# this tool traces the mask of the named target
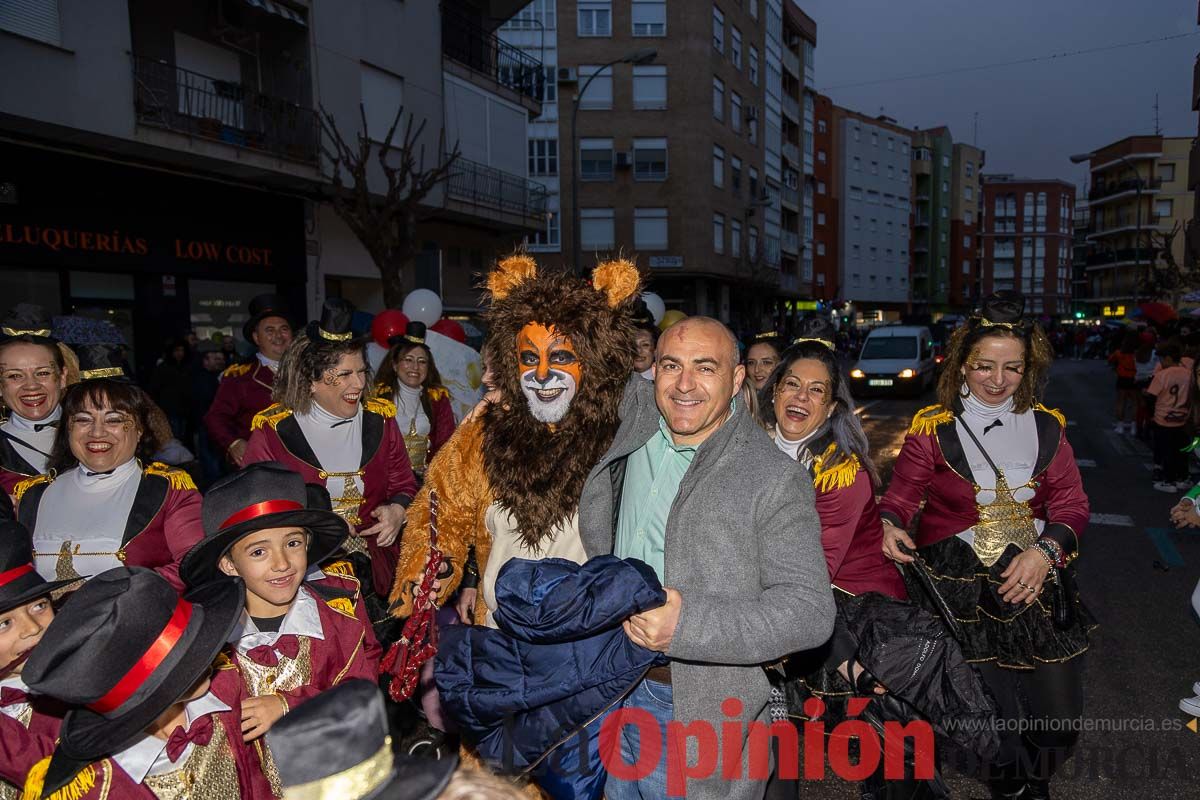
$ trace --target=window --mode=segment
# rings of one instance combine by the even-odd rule
[[[817,212],[817,225],[826,225],[826,215],[822,212]]]
[[[664,181],[668,178],[667,139],[663,138],[635,138],[634,143],[634,181]]]
[[[753,19],[758,19],[759,15],[758,4],[758,0],[748,0],[748,7],[750,15]]]
[[[664,208],[634,208],[634,240],[635,248],[640,251],[649,250],[666,250],[668,246],[668,210]]]
[[[634,65],[633,70],[633,108],[642,110],[667,108],[667,65],[652,65],[640,66]]]
[[[967,201],[973,201],[974,197],[973,187],[967,186],[964,191],[964,196]]]
[[[1040,233],[1046,231],[1047,201],[1047,193],[1040,191],[1037,195],[1036,213],[1037,217],[1037,229]]]
[[[972,211],[968,210],[964,214],[964,221],[966,225],[974,225],[974,215]]]
[[[877,161],[871,161],[871,174],[875,175],[879,175],[879,165]]]
[[[950,189],[950,185],[948,181],[943,181],[941,187],[942,193],[949,193]]]
[[[948,155],[943,155],[942,159],[942,163],[944,168],[950,168],[951,164],[951,157]]]
[[[724,83],[721,79],[714,77],[713,82],[712,107],[713,115],[716,120],[724,120],[724,99],[725,87]]]
[[[202,97],[190,90],[198,90],[211,95],[214,85],[207,79],[195,74],[208,75],[218,79],[240,83],[240,68],[237,54],[176,33],[176,66],[190,72],[179,72],[180,77],[187,82],[187,88],[179,91],[179,111],[185,113],[196,113],[195,107],[203,108]],[[395,118],[396,109],[404,105],[404,81],[401,77],[365,64],[360,64],[360,88],[368,136],[373,141],[382,142]],[[242,109],[241,103],[223,103],[217,106],[222,122],[237,127]]]
[[[1175,165],[1172,163],[1163,163],[1158,165],[1158,176],[1164,183],[1173,182],[1175,179]]]
[[[632,7],[632,34],[636,37],[660,37],[666,35],[666,0],[633,0]]]
[[[968,235],[964,235],[963,240],[963,248],[968,250],[971,246],[971,237]]]
[[[965,276],[969,276],[970,272],[970,264],[969,260],[963,260],[962,265],[962,274]]]
[[[887,165],[887,176],[890,180],[895,178],[895,169],[893,165]]]
[[[965,164],[965,173],[966,177],[973,177],[974,171],[974,166],[973,162],[967,161]]]
[[[750,82],[755,85],[759,85],[759,53],[756,47],[752,45],[749,49],[748,64],[748,71]]]
[[[611,181],[613,177],[613,139],[597,139],[585,138],[580,141],[580,179],[586,181]]]
[[[736,132],[740,132],[742,123],[742,97],[736,92],[730,92],[730,122],[732,129]]]
[[[817,121],[817,132],[823,134],[827,132],[827,125],[826,121],[822,119]]]
[[[948,210],[947,206],[942,206],[940,210],[941,212],[941,218],[946,219],[949,217]]]
[[[578,0],[577,7],[577,36],[582,37],[610,37],[612,33],[612,17],[611,0]]]
[[[751,166],[749,170],[749,189],[750,199],[753,200],[757,199],[759,190],[759,174],[756,168]]]
[[[540,87],[535,87],[539,92],[540,99],[544,103],[557,103],[557,65],[543,65],[544,73],[544,78],[541,82]]]
[[[533,0],[524,8],[506,21],[501,27],[506,30],[556,30],[556,0]]]
[[[1162,200],[1157,200],[1155,204],[1154,211],[1155,215],[1162,217],[1170,217],[1173,212],[1173,199],[1164,199]]]
[[[855,171],[862,172],[862,162],[858,156],[853,157],[852,166]]]
[[[742,223],[736,220],[730,220],[730,254],[736,257],[741,257],[741,245]]]
[[[720,146],[714,144],[712,160],[712,171],[713,185],[718,188],[724,188],[724,172],[725,150]]]
[[[860,141],[861,137],[861,130],[859,126],[854,126],[852,129],[852,136],[854,141]]]
[[[825,182],[817,182],[817,193],[821,195],[825,195],[827,190]]]
[[[879,192],[875,190],[867,190],[867,204],[873,204],[878,205],[880,201]]]
[[[861,230],[861,216],[855,215],[852,222],[854,230]]]
[[[724,234],[725,218],[723,214],[719,213],[714,213],[713,218],[713,248],[715,253],[722,254],[725,252]]]
[[[614,225],[614,208],[580,208],[580,240],[582,249],[590,251],[605,250],[613,248],[615,242]]]
[[[4,3],[0,10],[0,28],[24,36],[57,45],[61,43],[60,17],[58,0],[27,0],[19,4]]]
[[[878,132],[871,132],[871,143],[873,147],[878,147]]]
[[[558,139],[532,138],[528,140],[528,176],[556,176],[558,172]]]
[[[904,155],[908,155],[910,150],[909,144],[905,141],[901,141],[901,148],[900,152]]]
[[[578,70],[579,85],[582,86],[592,75],[596,75],[580,99],[579,107],[584,110],[608,110],[612,108],[613,90],[611,66],[602,70],[594,64],[589,66],[580,66]]]
[[[532,239],[526,240],[530,250],[541,251],[558,251],[560,247],[560,212],[551,212],[548,217],[544,228],[537,231]]]
[[[861,248],[859,244],[852,244],[852,254],[856,259],[861,257]]]
[[[736,194],[740,190],[742,163],[740,158],[733,156],[730,161],[731,175],[731,188]]]
[[[943,230],[940,235],[940,242],[943,244],[947,243],[947,233]]]
[[[892,194],[884,193],[883,196],[883,204],[888,207],[894,207],[895,198]]]
[[[747,127],[749,142],[753,145],[757,145],[758,141],[758,118],[756,117],[747,120]]]
[[[752,226],[748,228],[747,236],[748,242],[748,255],[753,259],[758,253],[758,241],[759,233],[757,228]]]
[[[877,260],[878,254],[878,250],[876,246],[870,246],[869,251],[870,259],[873,261]]]
[[[894,137],[889,136],[887,139],[887,149],[890,151],[894,151],[895,147],[895,141]]]
[[[724,53],[724,14],[714,3],[712,21],[713,33],[713,46],[716,51]]]
[[[732,26],[730,39],[731,51],[730,56],[733,64],[739,71],[742,67],[742,35],[740,30],[736,26]]]
[[[849,190],[850,198],[853,200],[862,200],[862,191],[861,187],[850,186]]]
[[[822,256],[826,255],[826,245],[822,242],[816,242],[816,253],[818,256]]]
[[[869,223],[869,230],[872,232],[877,232],[878,228],[878,218],[870,218]]]

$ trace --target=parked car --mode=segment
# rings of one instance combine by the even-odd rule
[[[896,392],[917,396],[936,382],[937,366],[935,344],[929,328],[921,326],[890,325],[876,328],[869,333],[856,363],[849,373],[851,388],[857,397],[878,392]]]

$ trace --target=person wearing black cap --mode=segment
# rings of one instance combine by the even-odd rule
[[[305,800],[309,798],[335,798],[348,800],[434,800],[449,783],[458,763],[456,755],[435,760],[394,753],[383,696],[375,683],[363,680],[350,680],[318,697],[280,722],[267,737],[284,789],[283,800]]]
[[[67,579],[100,572],[122,564],[156,569],[179,590],[178,561],[204,535],[200,523],[200,495],[187,473],[149,459],[160,448],[151,419],[153,403],[145,392],[127,380],[113,348],[102,344],[80,347],[81,381],[68,389],[62,400],[64,424],[57,431],[47,474],[23,481],[14,488],[18,518],[33,534],[36,567],[46,579]]]
[[[374,385],[375,394],[393,401],[397,407],[395,421],[404,439],[405,446],[415,473],[419,476],[423,475],[426,467],[453,432],[456,425],[448,390],[443,386],[431,351],[425,342],[426,326],[419,322],[409,322],[404,335],[389,338],[391,346],[382,363]]]
[[[243,337],[257,347],[256,358],[248,363],[236,364],[226,368],[214,399],[203,419],[215,449],[224,453],[228,461],[236,467],[242,466],[254,416],[271,404],[275,377],[282,357],[294,338],[286,304],[279,295],[263,294],[252,299],[249,305],[250,317],[243,326]]]
[[[11,311],[0,325],[0,398],[3,402],[0,419],[0,488],[10,495],[17,483],[45,472],[61,413],[60,400],[69,383],[69,374],[77,371],[77,361],[68,347],[52,337],[50,321],[35,307],[21,305]]]
[[[326,573],[309,571],[336,551],[348,533],[344,519],[331,512],[324,487],[305,484],[303,478],[280,463],[259,462],[216,481],[207,494],[203,506],[205,538],[184,557],[180,573],[190,588],[235,577],[246,584],[245,606],[229,637],[231,656],[249,699],[242,702],[242,729],[248,740],[258,738],[287,712],[348,677],[376,679],[381,651],[359,597],[359,588],[345,561],[325,566]]]
[[[883,552],[898,563],[912,563],[914,549],[962,627],[964,658],[973,662],[998,701],[1000,716],[1008,722],[1001,730],[1001,750],[992,771],[992,797],[1034,799],[1049,797],[1049,780],[1076,740],[1083,702],[1082,667],[1094,620],[1077,597],[1072,562],[1079,553],[1079,538],[1089,521],[1089,504],[1060,412],[1037,403],[1053,357],[1053,349],[1038,325],[1023,316],[1024,297],[1006,290],[987,297],[977,312],[951,336],[937,391],[938,404],[920,410],[914,418],[879,509],[884,525]],[[910,595],[936,614],[939,608],[929,592],[910,589]],[[906,532],[923,501],[925,506],[913,537]]]
[[[238,687],[230,669],[213,671],[213,666],[242,608],[244,589],[240,581],[216,581],[180,597],[162,577],[148,569],[120,567],[95,576],[70,597],[27,661],[23,674],[31,692],[68,704],[54,752],[35,765],[25,780],[25,797],[34,800],[65,790],[60,798],[170,798],[194,796],[192,787],[203,787],[207,797],[270,798],[272,792],[254,749],[242,742]]]
[[[363,575],[365,595],[385,595],[392,583],[399,555],[398,537],[417,486],[399,428],[391,422],[397,412],[392,402],[372,396],[364,353],[365,339],[355,337],[350,327],[354,306],[339,298],[326,299],[321,320],[311,322],[284,355],[273,393],[275,404],[256,415],[244,462],[276,461],[299,473],[306,482],[324,485],[332,496],[333,510],[351,526],[345,549],[370,557],[370,576]]]

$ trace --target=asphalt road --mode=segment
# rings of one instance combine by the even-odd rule
[[[1167,512],[1179,497],[1153,490],[1149,446],[1131,436],[1112,432],[1113,376],[1102,361],[1056,362],[1044,402],[1063,411],[1068,420],[1068,436],[1077,457],[1091,504],[1092,520],[1083,537],[1078,572],[1082,597],[1100,623],[1087,654],[1083,731],[1074,755],[1053,783],[1053,797],[1069,800],[1100,798],[1200,798],[1200,735],[1186,726],[1197,722],[1177,708],[1179,698],[1192,695],[1191,685],[1200,679],[1200,626],[1190,607],[1189,598],[1200,577],[1200,530],[1177,532],[1170,528]],[[857,405],[885,486],[913,413],[934,400],[931,391],[919,399],[863,398]],[[836,778],[804,786],[803,798],[857,798],[857,788]],[[950,770],[946,776],[956,798],[987,798],[987,788],[976,780]]]

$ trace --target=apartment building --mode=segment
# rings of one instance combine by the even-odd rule
[[[950,244],[948,282],[948,303],[953,309],[972,309],[981,297],[981,255],[979,233],[981,224],[983,200],[981,180],[985,154],[980,148],[955,142],[952,152],[950,215]]]
[[[1089,284],[1087,266],[1087,260],[1093,248],[1087,238],[1090,221],[1090,215],[1086,198],[1080,200],[1077,196],[1073,220],[1071,305],[1072,312],[1086,313],[1086,302],[1088,298]]]
[[[983,294],[1001,290],[1018,290],[1026,297],[1026,311],[1035,315],[1064,316],[1071,312],[1071,287],[1073,276],[1075,225],[1075,186],[1062,180],[1028,178],[997,174],[983,176],[983,202],[986,210],[981,233],[983,242],[981,287]]]
[[[0,290],[5,297],[36,302],[52,314],[95,316],[116,322],[130,344],[138,371],[152,367],[163,341],[193,328],[203,337],[219,331],[239,338],[248,298],[265,291],[283,292],[301,317],[315,315],[328,291],[348,297],[370,312],[383,307],[377,269],[361,243],[321,199],[329,189],[321,155],[319,114],[324,108],[347,141],[382,140],[400,105],[425,127],[417,143],[430,167],[457,141],[462,156],[449,179],[426,198],[417,232],[421,252],[404,277],[407,288],[422,286],[441,292],[448,309],[474,310],[477,296],[468,277],[545,220],[545,189],[526,180],[525,123],[540,114],[544,70],[540,61],[497,40],[492,30],[524,5],[513,0],[445,0],[441,4],[362,0],[153,0],[27,0],[0,13],[0,204],[6,225],[0,238]],[[371,189],[382,193],[385,180],[372,164]]]
[[[1146,299],[1144,286],[1152,264],[1163,260],[1157,248],[1156,234],[1174,234],[1171,250],[1177,264],[1183,264],[1187,223],[1191,221],[1195,206],[1193,194],[1189,192],[1189,157],[1192,146],[1192,137],[1131,136],[1093,151],[1089,158],[1091,188],[1088,194],[1090,222],[1086,239],[1094,249],[1088,257],[1089,310],[1098,314],[1105,305],[1130,304]]]
[[[817,94],[814,98],[815,132],[813,141],[816,155],[813,174],[815,227],[814,232],[813,257],[814,266],[812,282],[809,288],[812,298],[822,301],[830,301],[842,297],[840,272],[841,208],[842,193],[840,168],[841,160],[840,138],[835,123],[837,108],[829,97]]]

